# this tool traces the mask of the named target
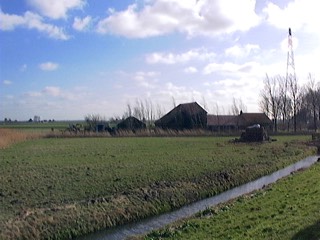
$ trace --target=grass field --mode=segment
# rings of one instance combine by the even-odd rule
[[[69,124],[74,124],[79,123],[83,124],[86,122],[82,121],[54,121],[52,122],[10,122],[4,123],[6,122],[0,122],[0,128],[8,129],[12,129],[29,130],[36,131],[47,130],[51,131],[51,128],[58,129],[56,130],[68,128]]]
[[[265,239],[298,240],[313,240],[320,239],[320,211],[319,207],[320,191],[320,165],[318,164],[305,171],[296,173],[269,186],[265,189],[254,192],[213,208],[209,208],[195,217],[187,220],[181,221],[158,231],[154,231],[144,238],[145,240],[168,239]]]
[[[279,137],[277,142],[262,144],[235,144],[229,142],[230,138],[197,137],[193,138],[57,138],[34,139],[17,143],[0,151],[0,239],[14,239],[69,238],[99,229],[117,225],[173,209],[188,203],[220,192],[276,170],[315,152],[303,144],[309,137],[299,137]]]

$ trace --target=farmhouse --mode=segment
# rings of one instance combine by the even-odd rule
[[[208,129],[214,131],[228,131],[243,130],[250,126],[257,124],[258,124],[266,129],[272,130],[272,121],[268,118],[266,114],[262,113],[244,113],[241,111],[239,115],[208,115],[207,117],[207,121]]]
[[[165,129],[176,129],[174,130],[193,129],[206,128],[212,131],[221,131],[228,132],[232,131],[243,130],[252,125],[258,124],[266,129],[272,130],[272,121],[268,118],[266,114],[262,113],[244,113],[241,111],[239,115],[215,115],[207,114],[207,111],[200,106],[197,102],[188,103],[180,104],[165,115],[161,118],[155,122],[155,126]]]
[[[238,120],[237,124],[239,129],[246,129],[246,127],[258,124],[266,129],[272,129],[272,122],[265,113],[243,113],[241,110],[240,114],[237,119]]]
[[[146,124],[136,118],[132,116],[129,117],[122,121],[117,125],[118,129],[125,130],[135,130],[144,129],[146,128]]]
[[[155,126],[165,129],[174,129],[179,130],[188,129],[192,129],[207,128],[207,111],[202,108],[197,102],[190,103],[180,104],[165,115],[161,118],[155,122]]]
[[[233,131],[237,129],[237,117],[239,116],[229,115],[207,115],[207,126],[209,130],[214,131],[220,132],[221,131],[226,132]]]

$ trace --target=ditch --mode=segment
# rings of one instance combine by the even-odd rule
[[[78,238],[76,239],[81,240],[116,240],[125,239],[131,236],[147,234],[149,232],[163,227],[168,224],[170,224],[181,219],[189,217],[210,207],[223,203],[240,196],[262,188],[301,169],[307,168],[315,163],[320,161],[320,156],[310,156],[296,163],[290,165],[269,175],[262,177],[258,179],[234,188],[217,195],[194,203],[183,207],[177,210],[157,216],[149,218],[133,223],[113,228],[114,229],[104,230]]]

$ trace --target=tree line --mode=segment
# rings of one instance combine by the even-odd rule
[[[260,96],[260,109],[272,119],[274,124],[274,131],[282,130],[298,132],[296,130],[312,129],[317,132],[320,120],[320,83],[316,81],[313,75],[309,73],[307,84],[300,86],[295,76],[291,75],[285,77],[280,75],[269,77],[267,74],[264,80],[264,86]]]

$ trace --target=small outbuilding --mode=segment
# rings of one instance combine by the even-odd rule
[[[267,130],[271,130],[272,128],[272,122],[265,113],[243,113],[241,110],[240,115],[238,115],[237,122],[238,128],[243,130],[250,126],[257,124],[258,124]]]
[[[146,128],[146,124],[138,119],[132,116],[131,116],[118,123],[117,128],[121,130],[139,130],[144,129]]]
[[[197,102],[193,102],[189,103],[180,104],[165,115],[161,118],[155,122],[155,126],[165,129],[172,129],[179,130],[188,129],[192,129],[207,128],[207,111],[202,108]]]

